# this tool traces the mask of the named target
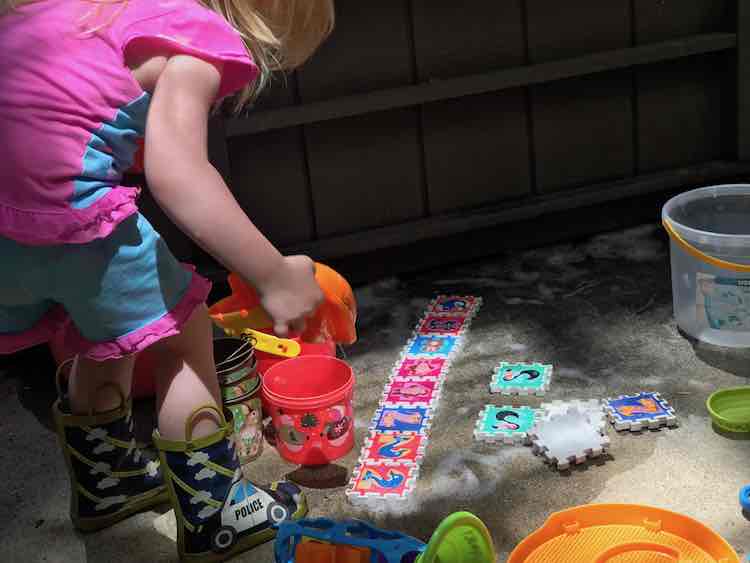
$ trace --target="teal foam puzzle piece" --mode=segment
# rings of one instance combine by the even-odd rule
[[[508,395],[544,395],[550,386],[553,369],[551,365],[539,363],[512,363],[502,362],[494,371],[490,385],[490,392]]]
[[[524,406],[520,407],[486,405],[480,414],[475,429],[475,438],[480,441],[499,442],[505,443],[510,445],[528,443],[530,433],[537,422],[540,414],[539,410]]]

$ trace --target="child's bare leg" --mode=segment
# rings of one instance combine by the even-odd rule
[[[123,358],[101,362],[81,357],[77,358],[73,366],[69,380],[69,390],[70,406],[73,414],[85,414],[106,412],[121,407],[123,397],[127,399],[130,395],[135,355]]]
[[[214,362],[212,336],[212,326],[206,306],[201,306],[193,314],[179,334],[153,344],[152,350],[159,355],[156,365],[156,387],[159,431],[162,438],[169,440],[185,440],[185,424],[188,418],[197,408],[207,405],[221,408],[220,392]],[[212,434],[219,427],[216,417],[209,412],[204,412],[195,419],[196,423],[193,427],[192,437],[197,438]]]

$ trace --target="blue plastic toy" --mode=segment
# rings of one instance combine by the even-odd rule
[[[486,527],[475,515],[465,512],[459,512],[451,515],[442,522],[427,544],[403,533],[381,530],[359,520],[337,522],[323,518],[284,522],[278,525],[274,550],[276,563],[486,563],[494,563],[496,556],[492,540]]]
[[[741,489],[739,496],[740,505],[741,505],[744,511],[750,513],[750,484]]]

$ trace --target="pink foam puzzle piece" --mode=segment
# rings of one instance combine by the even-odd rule
[[[429,406],[439,399],[440,391],[440,386],[438,381],[433,379],[408,379],[406,380],[394,379],[386,386],[383,398],[383,404],[416,405],[422,405]]]
[[[441,378],[447,366],[447,360],[443,358],[404,358],[396,368],[394,372],[395,376],[403,378],[413,377],[422,379],[426,378],[437,379]]]

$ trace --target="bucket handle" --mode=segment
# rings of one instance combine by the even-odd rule
[[[665,229],[673,241],[679,245],[686,253],[703,262],[718,268],[743,273],[750,273],[750,265],[744,264],[740,264],[723,260],[709,255],[696,248],[684,239],[674,228],[668,219],[663,218],[662,223]]]

